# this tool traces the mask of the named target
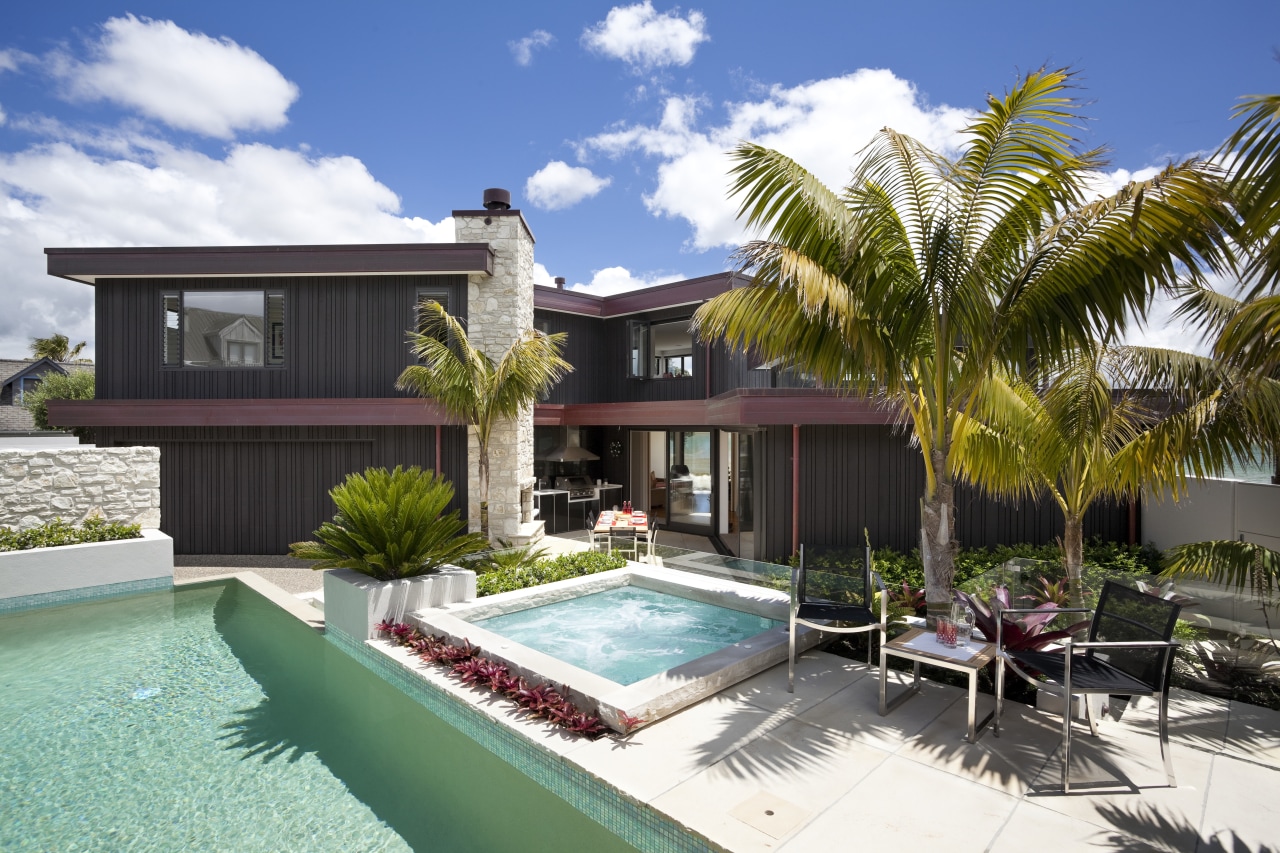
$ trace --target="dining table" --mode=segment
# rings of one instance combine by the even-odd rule
[[[594,530],[595,534],[607,534],[614,528],[634,528],[637,534],[647,534],[649,528],[647,514],[640,512],[627,513],[619,511],[611,511],[605,510],[597,518]]]

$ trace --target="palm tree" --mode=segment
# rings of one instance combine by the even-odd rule
[[[987,110],[971,119],[959,159],[951,161],[887,127],[864,149],[848,186],[837,194],[781,153],[745,142],[734,151],[733,192],[742,197],[740,216],[764,237],[739,249],[736,257],[755,276],[755,285],[718,296],[700,309],[694,319],[700,334],[794,364],[829,385],[858,393],[880,393],[909,425],[924,461],[926,479],[921,504],[921,545],[929,607],[934,614],[949,606],[955,558],[953,432],[996,364],[1016,374],[1032,353],[1053,354],[1123,330],[1128,312],[1141,315],[1154,288],[1217,267],[1225,249],[1218,230],[1226,215],[1216,174],[1199,160],[1170,166],[1149,180],[1129,184],[1111,197],[1087,200],[1091,178],[1103,164],[1100,151],[1082,151],[1070,132],[1078,120],[1073,71],[1043,69],[1026,75],[1003,97],[989,96]]]
[[[69,362],[75,360],[86,345],[85,340],[72,347],[68,337],[60,333],[56,333],[47,338],[32,338],[30,347],[33,357],[37,359],[46,358],[60,362]]]
[[[1083,519],[1090,506],[1099,499],[1135,499],[1143,488],[1156,496],[1183,491],[1187,476],[1220,476],[1253,441],[1252,422],[1242,409],[1238,383],[1212,359],[1154,348],[1101,346],[1069,353],[1038,385],[994,371],[977,394],[972,411],[958,419],[953,447],[961,476],[997,496],[1018,498],[1048,493],[1064,515],[1063,555],[1073,606],[1083,606]]]
[[[480,533],[489,536],[489,445],[494,426],[501,421],[520,417],[535,400],[544,395],[573,367],[560,356],[567,334],[544,334],[533,329],[521,333],[496,362],[468,342],[464,325],[434,300],[425,300],[418,305],[419,331],[409,333],[412,349],[423,363],[406,367],[395,386],[435,400],[449,415],[470,425],[475,431],[479,453]]]
[[[1280,94],[1244,98],[1236,113],[1242,124],[1221,148],[1231,170],[1230,187],[1242,226],[1238,237],[1248,256],[1239,298],[1202,288],[1192,293],[1184,305],[1184,313],[1197,319],[1214,340],[1213,354],[1220,363],[1248,377],[1246,394],[1256,431],[1256,445],[1269,447],[1277,466],[1273,482],[1280,483]],[[1260,595],[1270,595],[1280,581],[1280,553],[1255,543],[1228,540],[1184,544],[1166,554],[1166,577],[1202,577]]]

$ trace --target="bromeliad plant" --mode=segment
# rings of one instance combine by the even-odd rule
[[[503,695],[519,704],[530,717],[545,719],[570,731],[595,738],[605,733],[606,728],[598,717],[582,711],[551,685],[546,683],[530,684],[523,678],[511,674],[506,665],[485,657],[465,639],[462,646],[450,644],[438,636],[421,634],[415,626],[385,621],[376,626],[377,631],[399,645],[410,649],[424,661],[447,667],[452,675],[465,684],[481,687]],[[643,720],[623,714],[621,722],[628,731],[641,724]]]
[[[406,469],[399,466],[389,473],[385,468],[369,468],[362,474],[350,474],[344,482],[329,491],[338,511],[333,520],[323,524],[314,534],[319,541],[293,543],[289,548],[292,557],[317,561],[313,569],[348,568],[382,581],[432,574],[488,548],[485,535],[465,533],[466,524],[457,511],[445,512],[455,493],[450,482],[416,466]]]
[[[1040,649],[1054,643],[1059,643],[1091,625],[1089,620],[1078,622],[1064,629],[1051,631],[1044,630],[1058,614],[1059,605],[1049,602],[1035,607],[1037,612],[1023,615],[1017,620],[1004,618],[1003,634],[1004,648],[1014,652]],[[971,595],[960,590],[953,590],[954,601],[969,606],[975,614],[975,626],[990,641],[994,642],[997,635],[997,621],[1002,618],[1000,612],[1011,607],[1011,596],[1008,587],[997,587],[990,602],[977,595]]]

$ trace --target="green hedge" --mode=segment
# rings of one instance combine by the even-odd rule
[[[108,522],[99,518],[89,518],[79,528],[59,519],[41,526],[19,531],[0,527],[0,552],[25,550],[37,548],[141,538],[141,525]]]
[[[535,586],[569,578],[583,576],[624,567],[627,561],[619,555],[585,551],[560,556],[552,559],[542,560],[531,566],[519,566],[512,568],[492,568],[477,577],[477,594],[483,596]]]
[[[1145,577],[1160,573],[1160,552],[1149,546],[1130,546],[1095,539],[1084,542],[1085,583],[1088,587],[1094,580],[1100,587],[1101,579],[1121,577]],[[1061,562],[1061,550],[1055,545],[1018,544],[988,548],[961,549],[957,557],[953,584],[959,587],[1014,558],[1028,558],[1052,564],[1057,573],[1048,580],[1059,580],[1066,574]],[[906,555],[884,547],[873,552],[873,566],[889,589],[899,589],[904,581],[915,589],[924,586],[923,566],[918,549]],[[861,568],[864,551],[858,548],[824,550],[806,549],[806,563],[813,568]]]

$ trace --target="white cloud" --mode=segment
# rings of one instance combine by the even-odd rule
[[[64,82],[70,98],[89,101],[107,100],[137,111],[172,127],[228,140],[241,130],[274,130],[287,122],[287,111],[299,94],[299,89],[257,53],[230,40],[190,32],[171,22],[126,16],[107,20],[101,40],[90,46],[93,58],[85,63],[62,52],[51,56],[50,70]]]
[[[546,47],[554,42],[554,36],[545,30],[537,29],[521,39],[509,42],[508,45],[517,64],[523,66],[528,66],[532,62],[534,50]]]
[[[233,146],[221,159],[155,142],[149,158],[94,154],[64,141],[0,155],[0,269],[7,270],[0,291],[9,309],[0,313],[0,353],[19,356],[27,351],[28,338],[58,330],[77,340],[93,338],[93,289],[47,276],[44,247],[229,245],[388,242],[453,242],[452,219],[435,222],[401,215],[399,198],[370,174],[362,162],[352,157],[310,157],[302,153],[258,144]]]
[[[623,126],[587,139],[581,146],[583,153],[595,151],[616,157],[635,152],[659,159],[656,187],[643,198],[647,208],[656,215],[686,219],[694,229],[687,247],[697,251],[741,244],[747,237],[736,218],[736,203],[728,198],[730,160],[727,154],[744,139],[784,152],[834,189],[845,186],[857,154],[885,125],[917,138],[937,151],[954,152],[967,112],[957,108],[927,105],[911,83],[886,70],[864,69],[844,76],[813,81],[790,88],[774,85],[758,100],[727,104],[724,124],[704,128],[699,126],[699,113],[707,107],[699,98],[670,97],[657,125]]]
[[[24,52],[12,49],[0,50],[0,72],[14,72],[18,71],[21,65],[30,63],[35,61],[35,57]]]
[[[534,206],[546,210],[558,210],[570,207],[585,199],[596,195],[611,183],[611,179],[598,177],[585,167],[572,167],[562,161],[552,161],[528,178],[524,193]]]
[[[624,267],[616,266],[594,271],[592,281],[586,284],[578,283],[571,285],[568,289],[604,296],[621,293],[672,282],[684,280],[686,276],[679,274],[672,274],[641,276],[634,275]]]
[[[700,11],[692,10],[683,18],[675,11],[658,14],[649,0],[636,5],[612,7],[605,20],[585,30],[581,39],[584,46],[598,54],[623,61],[638,71],[671,66],[687,66],[692,62],[698,45],[709,40],[706,30],[706,18]]]

